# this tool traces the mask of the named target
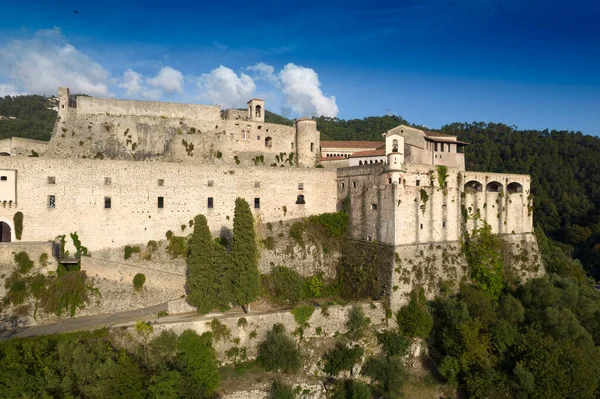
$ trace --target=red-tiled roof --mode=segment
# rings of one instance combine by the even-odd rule
[[[382,142],[372,141],[321,141],[320,145],[322,149],[325,148],[371,148],[375,149],[386,144]]]
[[[360,157],[379,156],[385,156],[385,149],[381,149],[383,150],[374,150],[362,151],[356,152],[351,155],[351,157]]]
[[[319,160],[322,162],[323,161],[345,160],[349,159],[348,158],[343,156],[334,156],[332,157],[323,157]]]

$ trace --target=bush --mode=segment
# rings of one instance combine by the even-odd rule
[[[131,246],[127,245],[129,246],[125,246],[124,251],[124,260],[126,260],[130,259],[131,255],[135,253],[139,253],[142,251],[141,250],[140,246]]]
[[[224,324],[220,322],[215,318],[209,324],[213,335],[215,340],[216,341],[217,341],[230,338],[231,334],[231,332],[228,327]]]
[[[158,248],[158,244],[156,241],[152,240],[148,241],[146,248],[149,252],[156,252]]]
[[[275,247],[275,240],[272,236],[268,236],[266,239],[262,240],[262,243],[267,250],[273,250]]]
[[[268,371],[274,370],[286,373],[292,373],[298,371],[301,365],[301,357],[300,352],[295,343],[291,338],[286,335],[285,328],[282,324],[276,323],[268,333],[264,341],[259,344],[257,361]]]
[[[27,288],[25,280],[17,279],[11,282],[7,282],[8,288],[7,297],[11,304],[16,306],[24,303],[28,295]]]
[[[347,330],[347,335],[352,339],[359,339],[364,335],[364,330],[368,324],[368,321],[365,316],[362,308],[356,305],[350,309],[348,315],[348,319],[346,324]]]
[[[278,266],[271,271],[268,275],[261,275],[261,281],[262,291],[276,302],[283,303],[289,303],[293,305],[300,301],[306,297],[307,287],[305,280],[295,271],[291,269],[282,266]]]
[[[145,274],[139,273],[135,275],[133,279],[133,285],[135,289],[135,290],[139,291],[142,290],[146,280]]]
[[[18,269],[19,273],[24,274],[28,273],[33,267],[35,263],[31,260],[26,252],[20,252],[15,254],[14,255],[14,259],[18,266]]]
[[[60,317],[67,310],[72,318],[78,308],[83,308],[88,299],[88,293],[90,288],[87,284],[87,276],[85,271],[61,271],[55,279],[51,280],[45,292],[42,296],[41,305],[45,312],[49,313],[53,313]]]
[[[351,371],[354,366],[359,360],[364,353],[364,350],[360,346],[348,347],[342,342],[337,342],[334,347],[325,353],[323,357],[325,364],[323,371],[329,375],[334,377],[344,370]]]
[[[291,312],[293,315],[297,323],[301,326],[305,326],[312,315],[314,311],[315,307],[308,305],[310,306],[303,306],[297,307],[291,310]]]
[[[312,297],[320,297],[323,293],[324,287],[325,289],[325,284],[321,275],[319,274],[320,275],[315,275],[310,277],[308,280],[308,286],[310,293]]]
[[[401,397],[401,390],[406,378],[406,374],[403,363],[401,358],[397,356],[393,357],[388,356],[384,356],[379,358],[370,358],[363,367],[362,374],[371,378],[372,384],[372,388],[375,397],[396,398]]]
[[[421,286],[412,291],[410,303],[397,312],[397,323],[399,327],[399,331],[406,336],[411,337],[427,338],[429,335],[433,326],[433,319],[428,309],[423,289]]]
[[[300,246],[304,246],[303,235],[304,231],[304,227],[303,223],[299,222],[294,222],[290,228],[289,233],[290,237],[292,237]]]
[[[17,240],[21,240],[23,228],[23,220],[24,216],[22,212],[19,211],[14,214],[13,219],[15,230],[15,236]]]
[[[46,253],[42,253],[39,258],[39,262],[41,267],[47,267],[48,263],[49,255]]]
[[[382,345],[384,353],[388,356],[404,356],[407,352],[410,345],[410,340],[398,331],[388,330],[377,334],[378,342]]]
[[[272,383],[272,384],[269,390],[268,399],[295,399],[296,395],[292,387],[277,380]]]
[[[166,248],[167,253],[169,253],[172,258],[183,257],[187,256],[188,252],[188,241],[186,237],[182,237],[171,234],[168,240],[168,244]]]
[[[345,380],[337,380],[334,385],[331,398],[334,399],[370,399],[373,397],[370,389],[368,385],[364,383],[350,379]]]
[[[332,236],[337,237],[341,237],[345,235],[347,231],[349,222],[348,219],[348,215],[344,212],[338,212],[334,213],[325,213],[318,215],[314,215],[309,217],[310,222],[324,227]]]

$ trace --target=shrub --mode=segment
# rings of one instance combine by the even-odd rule
[[[8,288],[7,297],[12,304],[13,305],[19,305],[24,303],[26,298],[28,294],[27,292],[27,288],[25,280],[17,279],[8,284]]]
[[[18,266],[18,269],[19,273],[24,274],[28,273],[33,267],[35,263],[31,260],[26,252],[20,252],[13,255],[14,259]]]
[[[428,309],[423,288],[419,286],[417,289],[413,290],[409,304],[400,309],[397,313],[397,324],[401,333],[409,337],[427,338],[429,335],[433,326],[433,319]]]
[[[317,215],[310,216],[309,221],[313,223],[324,227],[332,236],[337,237],[341,237],[345,235],[347,231],[348,227],[348,215],[344,212],[337,212],[335,213],[325,213]]]
[[[14,214],[13,219],[15,230],[15,235],[17,240],[21,240],[23,228],[23,222],[24,216],[22,212],[19,211]]]
[[[139,253],[142,251],[141,250],[140,246],[131,246],[127,245],[124,249],[124,260],[126,260],[130,259],[131,255],[135,253]]]
[[[331,376],[336,376],[343,370],[351,371],[353,367],[364,353],[364,350],[360,346],[348,347],[342,342],[337,342],[334,347],[325,353],[323,357],[325,364],[323,371]]]
[[[366,317],[362,308],[356,305],[349,310],[348,315],[348,319],[346,324],[347,330],[347,335],[352,339],[359,339],[363,336],[365,327],[368,325],[368,321]]]
[[[133,285],[135,289],[135,290],[139,291],[142,290],[146,280],[145,274],[139,273],[135,275],[133,279]]]
[[[292,387],[277,380],[272,383],[268,394],[267,399],[295,399],[297,396]]]
[[[352,379],[342,380],[341,379],[335,381],[333,389],[331,399],[370,399],[373,397],[370,389],[368,385],[364,383]]]
[[[188,240],[184,237],[176,236],[171,234],[166,250],[171,256],[172,258],[183,257],[187,256],[188,250]]]
[[[149,252],[156,252],[158,248],[158,244],[156,241],[152,240],[148,241],[146,248]]]
[[[239,318],[237,323],[238,327],[244,328],[246,327],[248,323],[246,318],[242,317],[243,318]]]
[[[303,306],[297,307],[291,310],[291,312],[293,315],[297,323],[301,326],[305,326],[312,315],[314,311],[315,307],[309,305],[307,306]]]
[[[290,228],[289,234],[299,245],[303,246],[304,244],[303,237],[304,227],[303,223],[299,222],[294,222]]]
[[[48,263],[48,261],[49,257],[47,253],[42,253],[39,258],[39,262],[41,267],[47,267]]]
[[[275,240],[272,236],[268,236],[266,239],[262,240],[262,242],[264,246],[267,250],[273,250],[275,247]]]
[[[261,275],[261,284],[263,292],[267,295],[271,297],[274,301],[282,303],[286,302],[293,305],[305,298],[307,290],[307,286],[305,281],[296,271],[282,266],[278,266],[271,271],[268,275]]]
[[[401,390],[406,378],[406,374],[403,363],[401,358],[397,356],[394,357],[384,356],[379,358],[370,358],[363,367],[362,373],[371,378],[374,397],[394,398],[401,397]]]
[[[287,373],[292,373],[298,371],[301,365],[301,359],[300,352],[295,343],[291,338],[286,335],[285,328],[282,324],[276,323],[268,333],[264,341],[259,344],[257,360],[267,371],[275,370]]]
[[[214,337],[215,341],[218,341],[222,339],[226,339],[230,338],[231,334],[231,332],[228,327],[220,322],[215,318],[209,324]]]
[[[67,310],[72,318],[78,308],[83,308],[88,300],[88,293],[91,287],[87,285],[87,276],[85,271],[59,271],[57,278],[51,281],[42,297],[41,305],[45,312],[49,313],[53,313],[60,317]]]
[[[308,280],[308,286],[311,296],[315,297],[319,297],[323,294],[323,290],[325,286],[322,276],[319,274],[320,275],[315,275],[310,277]]]
[[[377,334],[378,342],[382,345],[384,353],[388,356],[404,356],[407,352],[410,345],[409,339],[402,334],[402,333],[398,331],[388,330]]]

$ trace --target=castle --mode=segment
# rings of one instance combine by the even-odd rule
[[[245,198],[261,223],[292,220],[326,212],[336,212],[346,206],[350,219],[351,238],[395,246],[399,262],[427,258],[439,277],[446,273],[460,280],[465,272],[458,267],[445,265],[441,259],[459,255],[462,230],[472,231],[486,221],[495,233],[501,234],[518,248],[537,247],[534,236],[529,176],[523,175],[465,171],[464,150],[466,145],[455,137],[402,125],[385,132],[385,142],[321,142],[314,119],[299,119],[289,126],[265,122],[265,101],[251,98],[246,110],[222,110],[216,106],[121,100],[79,96],[73,100],[67,88],[60,88],[58,117],[49,143],[14,138],[0,141],[0,171],[0,222],[2,242],[17,241],[13,219],[16,212],[22,212],[24,217],[21,241],[48,241],[75,230],[90,252],[163,238],[166,231],[182,232],[197,213],[205,214],[214,235],[227,235],[232,227],[235,197]],[[404,295],[417,281],[408,282],[401,269],[392,276],[395,292]],[[423,256],[424,249],[433,256]]]

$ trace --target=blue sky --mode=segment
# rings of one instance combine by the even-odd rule
[[[1,1],[0,10],[0,95],[26,93],[52,94],[58,85],[66,85],[79,92],[112,97],[219,104],[224,107],[241,106],[251,97],[265,97],[268,109],[291,117],[321,114],[347,119],[394,113],[410,121],[436,128],[454,121],[502,122],[522,128],[579,130],[587,134],[600,134],[600,4],[578,0],[560,3],[551,1],[449,0],[309,2],[305,1],[220,2],[86,1]]]

